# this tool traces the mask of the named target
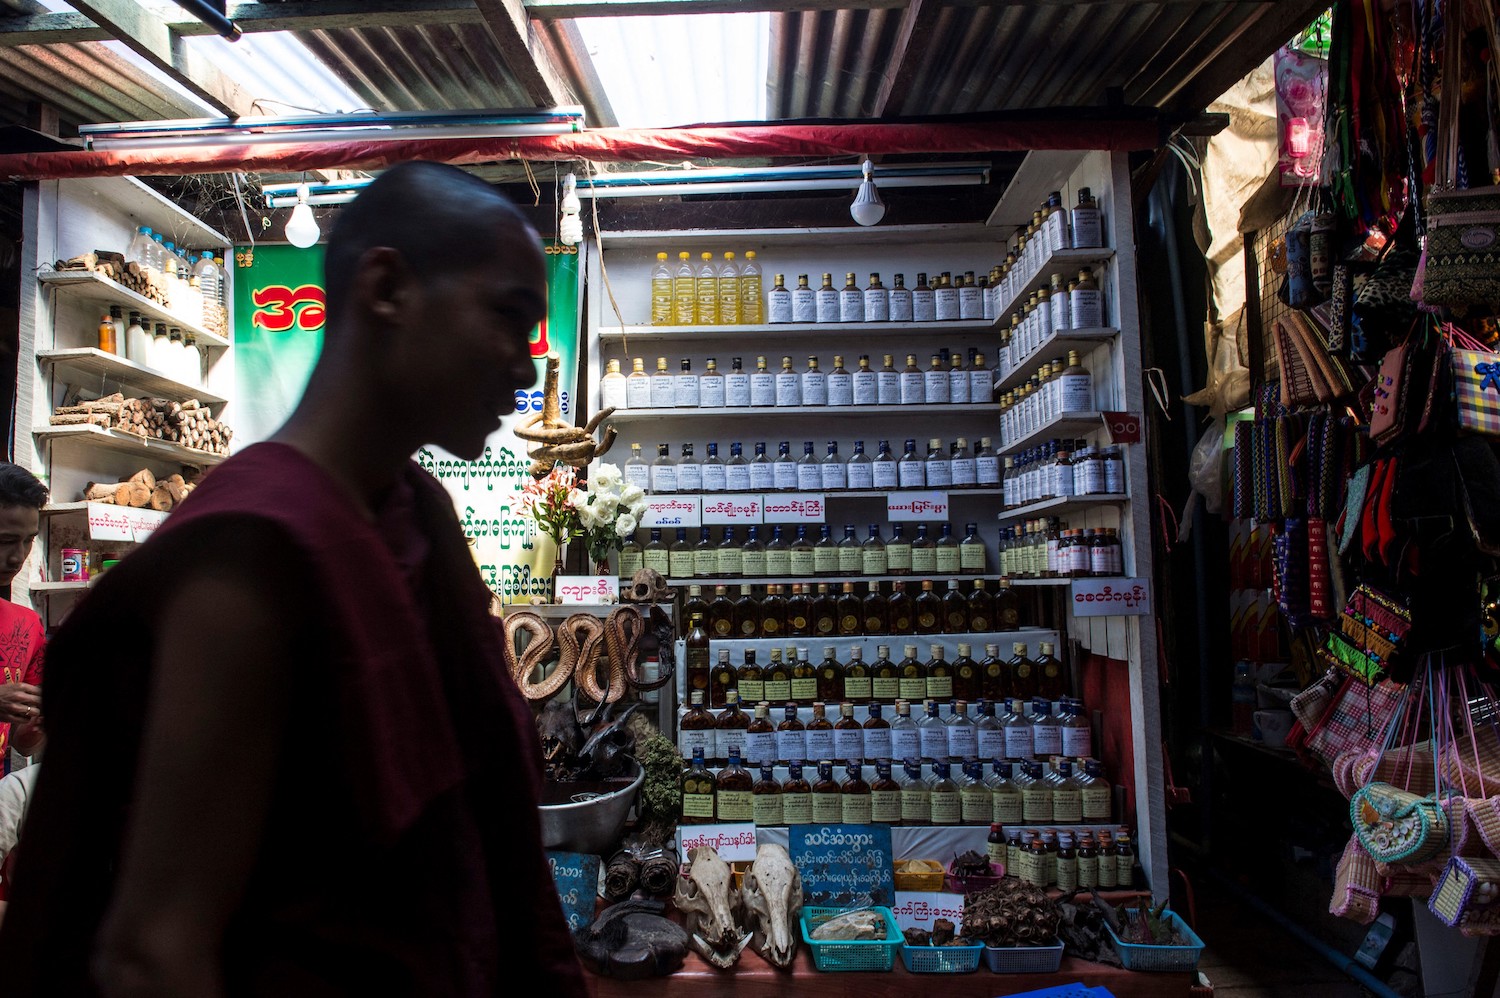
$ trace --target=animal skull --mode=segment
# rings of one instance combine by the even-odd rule
[[[802,906],[803,894],[800,876],[783,845],[766,843],[758,847],[755,859],[745,877],[743,897],[753,935],[753,947],[771,964],[782,969],[790,968],[795,954],[798,936],[795,928]]]
[[[740,893],[734,886],[731,868],[712,847],[698,846],[691,850],[689,871],[686,876],[679,875],[673,898],[675,906],[683,915],[693,948],[711,964],[721,969],[727,969],[735,964],[752,936],[741,928],[739,917],[741,905]]]

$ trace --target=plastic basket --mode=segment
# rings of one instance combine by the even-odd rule
[[[914,973],[969,973],[977,970],[984,947],[982,943],[969,946],[919,946],[901,945],[901,955],[903,964],[908,971]]]
[[[1122,941],[1106,921],[1105,926],[1124,967],[1133,971],[1178,972],[1195,970],[1205,945],[1178,915],[1169,910],[1163,912],[1163,917],[1189,942],[1179,946],[1167,946],[1127,943]],[[1133,917],[1137,909],[1127,909],[1127,917]]]
[[[894,877],[895,889],[899,891],[922,891],[935,892],[942,891],[944,887],[945,873],[941,861],[935,859],[930,862],[936,863],[936,869],[927,872],[913,873],[895,872]]]
[[[1059,970],[1064,951],[1064,943],[1056,940],[1053,945],[1038,947],[995,947],[985,946],[983,955],[986,966],[994,973],[1054,973]]]
[[[977,875],[959,876],[953,872],[953,864],[950,863],[947,873],[947,880],[956,892],[967,894],[983,890],[1001,882],[1005,874],[1004,866],[992,862],[988,864],[990,871],[990,875]]]
[[[828,941],[814,940],[810,934],[816,927],[832,918],[849,910],[845,908],[812,906],[803,908],[800,918],[801,936],[811,950],[816,969],[825,972],[858,971],[891,971],[898,951],[905,941],[890,908],[883,906],[871,906],[871,910],[879,912],[886,925],[886,934],[883,940],[855,941]]]

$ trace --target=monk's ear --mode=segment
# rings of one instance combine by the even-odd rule
[[[351,304],[381,325],[401,323],[405,313],[414,305],[417,290],[416,277],[398,250],[391,247],[376,246],[368,249],[361,255],[351,291]]]

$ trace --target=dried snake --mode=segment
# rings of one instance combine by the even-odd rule
[[[540,701],[549,699],[562,689],[573,675],[573,663],[564,656],[553,671],[539,682],[532,683],[529,677],[543,667],[553,652],[555,642],[552,629],[541,616],[527,611],[516,611],[506,615],[503,620],[503,628],[506,641],[505,653],[513,679],[527,700]],[[516,638],[521,633],[532,635],[523,652],[516,653]]]
[[[578,613],[568,617],[558,629],[558,638],[562,654],[562,662],[571,668],[579,691],[585,696],[597,703],[613,703],[623,696],[625,689],[625,661],[611,656],[605,685],[601,688],[598,676],[598,667],[607,633],[606,625],[592,614]]]

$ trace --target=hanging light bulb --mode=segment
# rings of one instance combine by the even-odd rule
[[[583,240],[583,228],[580,215],[581,203],[576,191],[576,175],[570,172],[563,177],[563,195],[560,203],[561,217],[559,227],[560,241],[566,245],[576,245]]]
[[[285,227],[285,234],[288,242],[299,248],[309,248],[317,243],[321,234],[318,224],[308,203],[309,189],[306,184],[301,184],[297,191],[297,202]]]
[[[851,215],[858,224],[865,226],[874,225],[881,221],[885,212],[885,206],[872,179],[873,165],[867,158],[862,165],[863,177],[855,199],[851,207]]]

